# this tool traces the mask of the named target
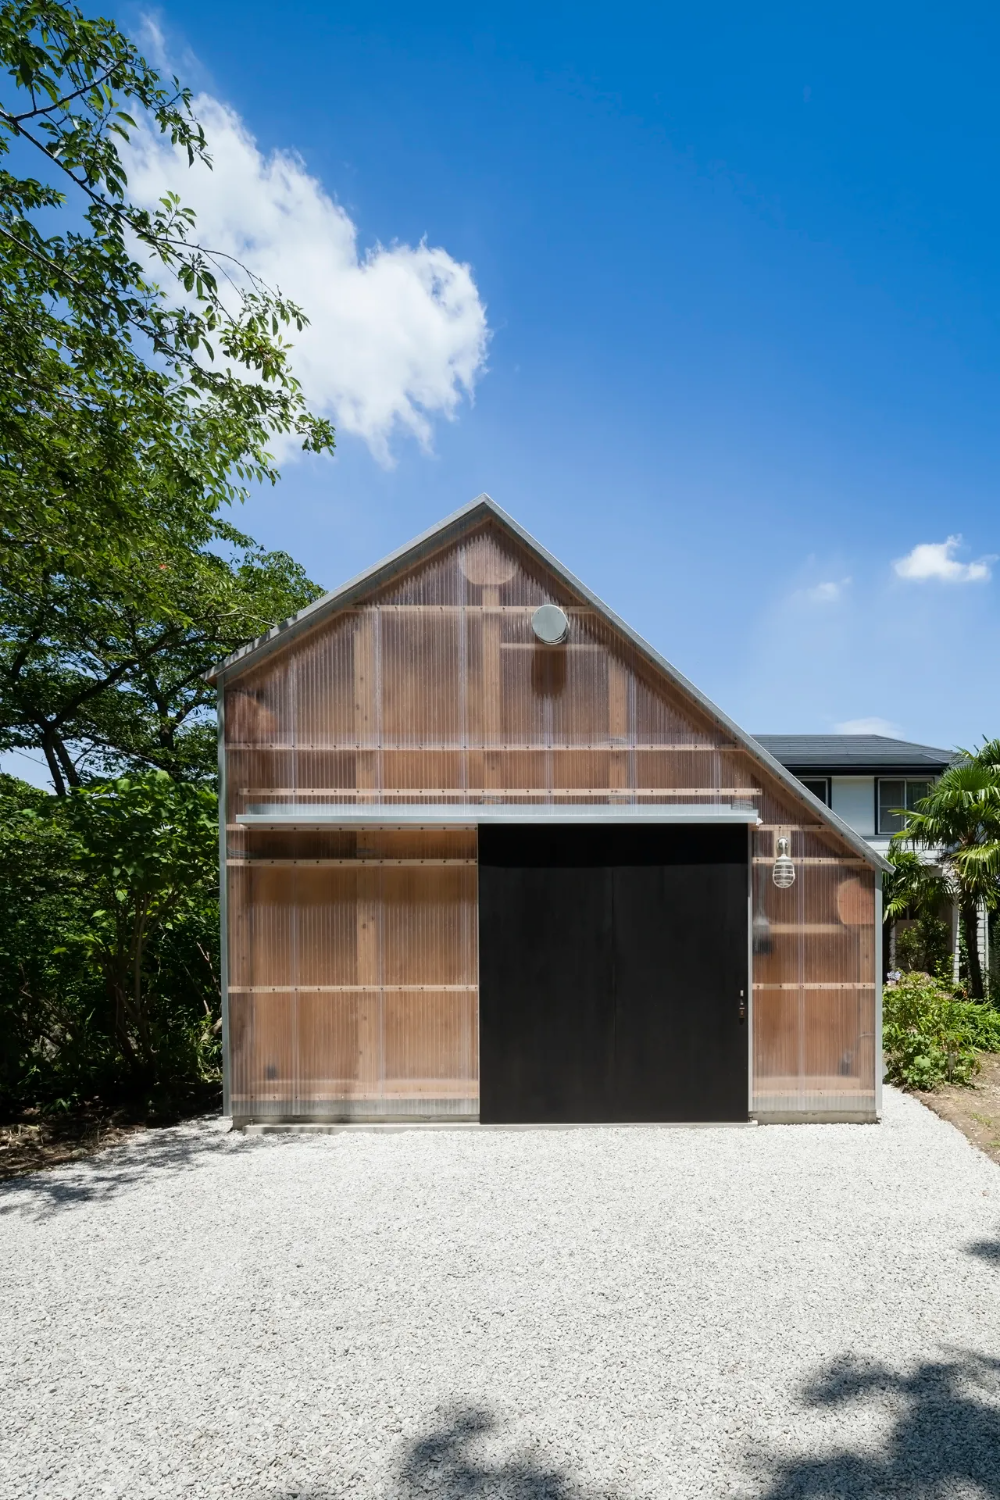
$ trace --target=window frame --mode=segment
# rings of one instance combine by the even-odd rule
[[[882,783],[889,783],[901,785],[903,789],[903,797],[893,802],[894,806],[903,808],[907,811],[912,811],[914,802],[927,794],[938,778],[930,775],[911,776],[905,775],[890,775],[875,777],[875,827],[877,836],[891,835],[902,830],[905,824],[901,822],[898,827],[883,828],[882,823],[883,812],[882,801]],[[911,795],[910,786],[923,788],[918,795]],[[890,814],[895,819],[899,814]]]
[[[797,777],[803,785],[821,800],[826,807],[831,807],[831,778],[827,776],[818,776],[807,775]],[[816,789],[817,785],[821,783],[824,789],[821,796]]]

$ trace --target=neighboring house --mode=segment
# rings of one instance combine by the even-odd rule
[[[762,734],[755,737],[777,760],[883,856],[889,851],[891,835],[901,829],[904,821],[898,809],[912,809],[944,770],[961,758],[956,752],[877,735],[855,734]]]
[[[485,496],[224,662],[211,675],[220,687],[225,926],[223,1008],[226,1107],[237,1121],[443,1119],[538,1123],[618,1121],[877,1118],[880,1080],[880,855],[843,820],[805,795],[799,782]]]
[[[900,809],[912,810],[943,772],[962,758],[958,752],[878,735],[850,734],[763,735],[755,737],[774,757],[883,856],[888,853],[892,835],[905,825]],[[985,911],[980,916],[979,950],[984,970],[989,969],[989,927]],[[956,979],[958,975],[958,911],[952,913],[952,946]],[[894,930],[885,956],[886,964],[894,963]],[[920,851],[927,864],[936,863],[936,850]]]

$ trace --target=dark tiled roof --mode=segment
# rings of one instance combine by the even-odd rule
[[[956,752],[877,735],[850,734],[779,735],[762,734],[753,737],[788,769],[793,771],[874,773],[922,771],[932,773],[940,772],[962,757]]]

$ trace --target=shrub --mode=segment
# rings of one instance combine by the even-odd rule
[[[883,1002],[883,1043],[887,1080],[907,1088],[931,1090],[947,1082],[968,1083],[979,1067],[979,1051],[1000,1051],[1000,1012],[985,1003],[959,999],[945,983],[923,972],[900,973],[885,986]]]
[[[9,777],[0,778],[0,1117],[31,1108],[70,1108],[92,1100],[180,1099],[215,1082],[220,1074],[216,799],[212,790],[151,773],[93,786],[58,799]]]
[[[895,951],[895,966],[902,971],[920,971],[933,974],[937,973],[943,964],[947,964],[951,956],[951,936],[949,925],[939,917],[931,913],[924,912],[906,926],[900,925],[896,928]]]

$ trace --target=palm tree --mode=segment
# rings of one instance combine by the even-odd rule
[[[892,869],[883,878],[883,919],[887,926],[887,934],[892,923],[901,918],[909,916],[924,919],[941,920],[954,898],[947,878],[935,864],[929,862],[914,850],[895,845],[890,847],[887,857]]]
[[[1000,906],[1000,740],[990,740],[974,753],[962,752],[967,759],[949,768],[913,810],[905,813],[906,827],[894,836],[894,841],[914,848],[936,849],[945,887],[958,906],[967,953],[970,993],[978,1000],[985,996],[978,944],[979,909],[993,910]],[[920,901],[922,880],[926,898],[934,891],[933,872],[918,876],[915,864],[905,863],[897,889],[891,891],[886,915],[899,915],[905,907]],[[903,898],[908,883],[911,894]]]
[[[930,915],[938,916],[951,898],[951,892],[946,878],[936,866],[925,861],[914,850],[895,845],[890,847],[887,857],[892,869],[891,873],[883,877],[883,915],[886,920],[894,920],[902,917],[911,909]]]

